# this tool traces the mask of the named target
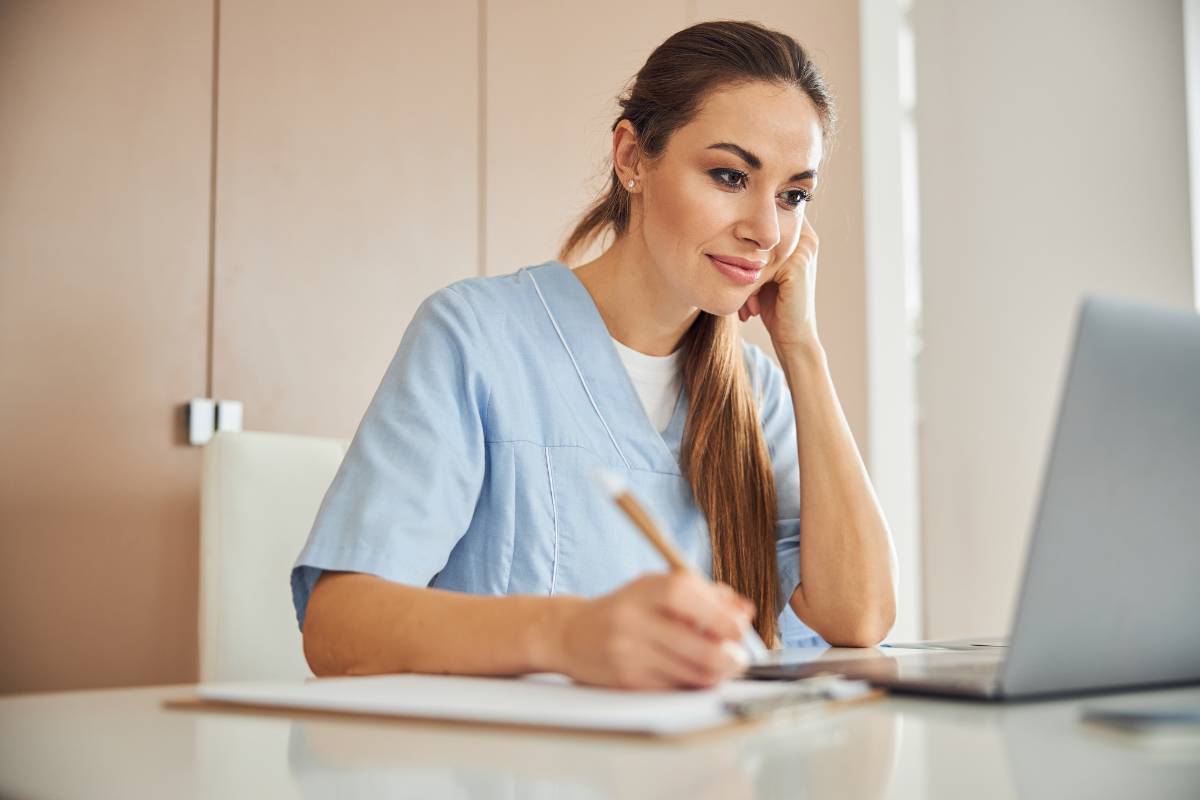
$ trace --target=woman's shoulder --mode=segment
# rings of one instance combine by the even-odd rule
[[[444,342],[464,357],[485,356],[490,362],[505,348],[498,343],[514,344],[522,337],[528,337],[528,322],[539,307],[534,283],[550,283],[541,277],[556,277],[555,269],[564,270],[568,268],[555,261],[539,265],[525,267],[503,275],[470,277],[458,280],[434,291],[421,302],[406,328],[403,339],[411,341],[410,347],[428,346],[430,342]]]
[[[432,303],[464,304],[481,317],[507,313],[521,308],[529,302],[532,282],[544,274],[566,269],[560,262],[552,260],[539,264],[522,267],[505,274],[467,277],[456,281],[434,292],[425,302]]]

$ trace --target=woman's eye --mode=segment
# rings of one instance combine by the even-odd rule
[[[812,202],[812,193],[806,190],[800,189],[793,189],[785,192],[781,195],[784,199],[785,204],[792,208],[796,208],[802,203]]]
[[[709,171],[709,174],[720,183],[730,188],[740,188],[744,186],[747,177],[746,173],[737,170],[726,168],[718,168]]]

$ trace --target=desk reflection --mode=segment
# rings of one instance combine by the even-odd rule
[[[881,709],[864,706],[800,718],[769,720],[757,726],[675,740],[479,728],[425,723],[381,724],[334,720],[307,720],[291,723],[287,753],[289,771],[303,797],[374,798],[381,795],[392,797],[582,799],[657,797],[716,800],[803,796],[807,792],[857,798],[885,798],[895,764],[898,742],[899,718]]]

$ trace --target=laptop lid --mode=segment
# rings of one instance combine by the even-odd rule
[[[1074,345],[1029,550],[1002,685],[1005,696],[1200,680],[1200,318],[1195,313],[1091,296],[1080,305]]]

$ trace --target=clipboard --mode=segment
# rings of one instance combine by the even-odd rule
[[[667,738],[749,726],[779,712],[808,714],[881,697],[884,693],[867,688],[833,701],[813,686],[734,680],[706,690],[634,691],[578,685],[563,675],[540,674],[517,677],[484,677],[408,674],[391,674],[287,681],[208,684],[197,686],[194,695],[165,701],[166,708],[184,710],[331,715],[488,726],[534,730]]]

